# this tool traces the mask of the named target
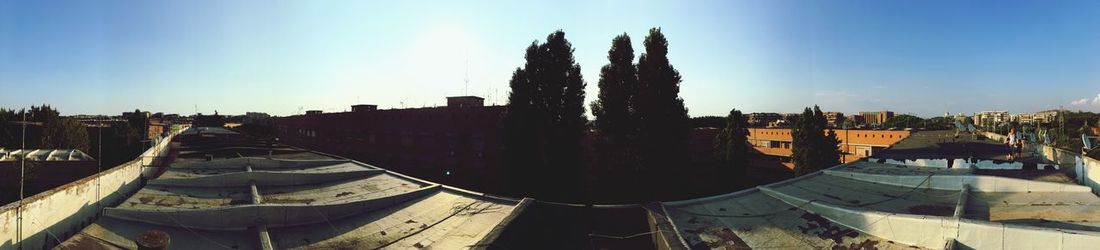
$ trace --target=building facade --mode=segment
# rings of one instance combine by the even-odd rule
[[[859,112],[859,116],[862,116],[863,124],[870,125],[880,125],[886,122],[890,118],[894,117],[895,113],[891,111],[873,111],[869,112]]]
[[[491,170],[499,168],[502,149],[501,122],[506,108],[502,106],[485,106],[480,103],[473,103],[473,98],[460,98],[444,107],[378,110],[371,108],[353,108],[353,112],[310,114],[276,118],[280,141],[295,145],[356,159],[368,163],[419,174],[446,175],[459,174],[481,176],[497,172]]]
[[[908,131],[864,130],[852,130],[834,129],[841,143],[839,147],[842,152],[842,161],[848,162],[873,155],[876,151],[884,149],[908,137],[912,133]],[[748,140],[755,150],[764,155],[774,156],[788,159],[792,154],[793,141],[790,129],[764,128],[750,128]]]
[[[994,127],[1001,123],[1008,122],[1012,119],[1007,111],[984,111],[982,112],[978,112],[974,114],[974,123],[979,126],[984,127]]]

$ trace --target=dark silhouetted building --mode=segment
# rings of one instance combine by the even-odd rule
[[[405,172],[435,176],[447,175],[484,176],[499,167],[502,148],[501,123],[506,107],[502,106],[483,106],[483,98],[463,95],[462,97],[448,97],[448,106],[441,107],[377,110],[375,105],[355,105],[351,112],[331,113],[310,113],[276,119],[281,141],[315,150],[332,153]]]

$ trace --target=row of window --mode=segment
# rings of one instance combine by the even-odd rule
[[[766,135],[790,135],[790,132],[767,131],[761,131],[763,132],[758,132],[758,133]],[[876,138],[876,134],[868,134],[858,133],[850,136],[854,136],[858,138]],[[878,133],[877,138],[895,138],[895,134],[879,134]],[[900,135],[896,135],[896,138],[904,138]],[[750,131],[750,135],[751,137],[751,133]]]

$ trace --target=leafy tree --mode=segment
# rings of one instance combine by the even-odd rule
[[[900,114],[892,117],[888,119],[883,123],[883,127],[890,128],[924,128],[925,119],[911,115],[904,114]]]
[[[819,107],[815,105],[813,109],[806,108],[792,130],[792,160],[795,165],[795,171],[796,175],[804,175],[836,165],[840,164],[839,159],[840,154],[839,145],[839,141],[834,131],[830,130],[825,132],[827,122]]]
[[[514,191],[538,197],[557,199],[575,200],[579,198],[580,182],[581,146],[580,141],[585,132],[584,82],[579,65],[574,61],[572,45],[565,39],[565,33],[559,30],[547,36],[545,44],[534,42],[527,48],[525,66],[515,71],[510,83],[511,89],[507,112],[504,120],[506,160],[505,167],[509,173]]]
[[[696,128],[710,127],[717,128],[724,128],[727,122],[728,117],[714,116],[702,116],[700,117],[692,117],[690,120],[691,127]]]
[[[743,176],[748,165],[749,155],[749,144],[747,140],[748,134],[748,125],[746,120],[739,110],[732,109],[726,119],[726,125],[715,138],[715,157],[721,164],[721,172],[727,176]]]
[[[643,171],[650,173],[648,178],[654,178],[659,168],[664,167],[682,165],[688,161],[687,152],[688,138],[691,130],[687,110],[679,96],[679,85],[682,80],[678,71],[671,65],[667,56],[668,52],[668,44],[667,40],[659,28],[652,28],[644,41],[645,51],[639,58],[638,68],[639,90],[636,97],[635,108],[639,121],[639,152]],[[645,183],[654,183],[652,180]]]
[[[845,119],[845,120],[842,125],[842,128],[849,129],[853,129],[857,127],[857,124],[855,123],[855,119],[854,119],[848,118],[850,119]]]
[[[80,122],[74,119],[61,117],[57,110],[48,105],[41,106],[32,106],[30,110],[22,110],[17,113],[13,110],[0,109],[0,143],[0,147],[13,148],[19,148],[23,142],[23,127],[15,122],[23,121],[25,113],[27,121],[41,123],[37,125],[27,125],[26,130],[26,148],[60,149],[78,149],[87,153],[89,141],[86,130]]]
[[[628,169],[638,167],[633,151],[634,141],[637,135],[637,120],[633,111],[632,104],[638,84],[637,68],[633,63],[634,54],[630,38],[626,33],[614,38],[607,57],[610,62],[601,68],[598,99],[591,104],[592,112],[595,119],[594,126],[597,136],[594,144],[596,152],[596,163],[606,170],[615,171],[628,171],[634,175],[637,169]]]

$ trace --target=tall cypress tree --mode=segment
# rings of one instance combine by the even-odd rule
[[[834,131],[830,130],[825,132],[827,121],[819,107],[815,105],[812,111],[808,106],[800,116],[792,132],[792,160],[795,165],[795,171],[796,175],[804,175],[836,165],[840,164],[839,160],[840,152],[838,148],[839,141]]]
[[[682,100],[679,96],[679,85],[682,79],[679,73],[670,63],[668,57],[668,44],[667,40],[659,28],[652,28],[644,41],[645,51],[639,58],[638,68],[639,90],[636,95],[635,108],[639,122],[639,136],[638,149],[643,171],[649,172],[647,184],[654,185],[653,176],[661,168],[680,166],[688,162],[687,151],[688,139],[690,132],[690,121]]]
[[[610,63],[601,68],[598,100],[594,101],[591,106],[595,121],[596,138],[594,142],[597,165],[607,172],[625,173],[629,175],[637,174],[637,162],[632,149],[637,130],[637,125],[632,106],[632,100],[638,84],[637,69],[633,62],[634,54],[629,36],[625,33],[614,38],[607,57]],[[616,174],[606,177],[623,176]]]
[[[748,134],[748,125],[742,113],[736,109],[732,109],[726,119],[726,125],[715,138],[715,150],[714,155],[721,165],[720,172],[727,176],[738,177],[744,175],[748,165],[749,153],[749,145],[747,140]]]
[[[549,34],[544,44],[533,43],[527,48],[525,67],[516,70],[510,83],[511,89],[504,127],[505,131],[506,167],[516,191],[522,194],[553,199],[577,200],[582,183],[580,177],[581,151],[580,140],[584,134],[587,120],[584,114],[584,82],[578,65],[573,58],[573,49],[561,30]]]

